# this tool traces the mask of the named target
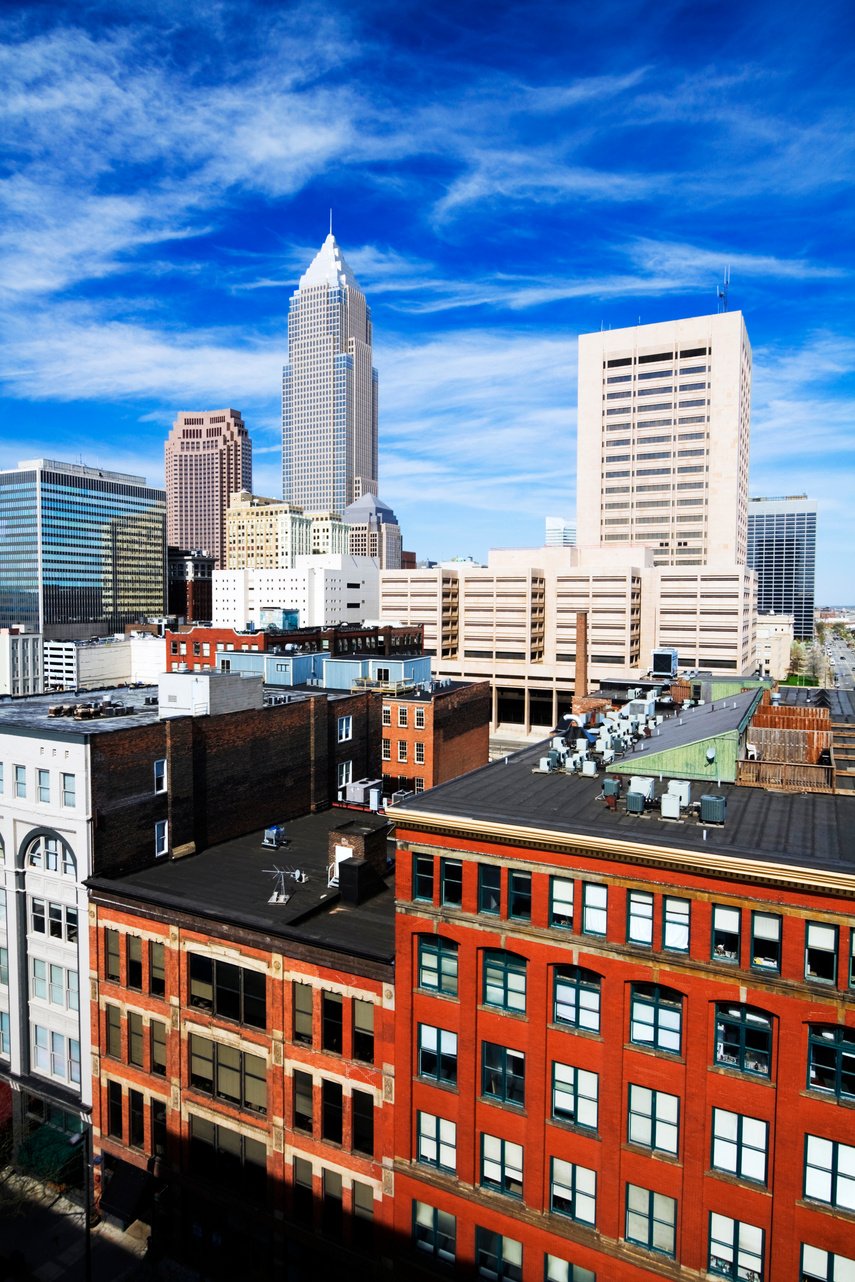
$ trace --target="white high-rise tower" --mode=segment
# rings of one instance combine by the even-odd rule
[[[288,362],[283,371],[283,499],[313,512],[330,511],[339,513],[365,493],[377,494],[378,462],[378,378],[372,363],[372,326],[366,301],[331,231],[290,299],[288,327]]]

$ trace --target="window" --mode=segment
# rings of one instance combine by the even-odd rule
[[[321,1130],[323,1139],[338,1144],[342,1144],[343,1124],[343,1092],[340,1084],[325,1078],[322,1080],[321,1103]]]
[[[154,779],[154,793],[161,793],[167,791],[167,778],[166,759],[158,759],[154,761],[153,769]]]
[[[391,726],[392,722],[391,712],[391,708],[384,705],[382,709],[382,725],[387,726]]]
[[[434,861],[432,856],[415,854],[413,858],[413,898],[418,901],[433,902],[434,890]]]
[[[372,1002],[361,999],[353,999],[353,1059],[373,1065],[374,1059],[374,1006]]]
[[[79,1083],[81,1079],[80,1046],[78,1041],[66,1037],[59,1033],[34,1025],[33,1058],[35,1068],[44,1070],[48,1075],[68,1082]]]
[[[149,941],[149,991],[151,995],[161,997],[165,996],[165,963],[164,944],[156,941]]]
[[[501,869],[498,865],[484,864],[478,864],[478,910],[482,913],[492,915],[499,915],[501,902]]]
[[[574,884],[572,880],[552,876],[550,880],[550,925],[562,929],[573,930]]]
[[[420,777],[413,777],[413,789],[416,794],[418,794],[424,791],[424,779]]]
[[[835,985],[837,978],[838,927],[814,922],[806,922],[805,960],[805,978]]]
[[[106,1052],[108,1056],[117,1059],[121,1058],[121,1016],[119,1008],[108,1003],[105,1008],[106,1042]]]
[[[481,1186],[518,1198],[522,1198],[523,1180],[523,1149],[521,1145],[487,1134],[481,1134]]]
[[[487,1279],[491,1282],[522,1282],[522,1245],[518,1242],[502,1235],[476,1226],[476,1261],[478,1276]]]
[[[407,763],[407,745],[406,741],[397,741],[397,759],[398,763]]]
[[[716,1009],[715,1058],[717,1064],[747,1072],[769,1077],[771,1066],[771,1018],[761,1011],[747,1006],[718,1004]]]
[[[596,1282],[596,1276],[592,1271],[549,1254],[546,1255],[545,1262],[545,1282]]]
[[[15,798],[26,798],[26,768],[21,765],[14,765],[15,785]]]
[[[70,773],[62,773],[60,777],[61,783],[61,792],[62,806],[69,808],[74,807],[76,803],[76,782],[75,775]]]
[[[483,971],[483,1001],[485,1005],[492,1006],[510,1012],[524,1013],[526,1005],[526,960],[505,950],[486,950],[484,954]]]
[[[241,1051],[237,1048],[210,1041],[206,1038],[190,1034],[190,1082],[194,1088],[238,1107],[263,1115],[267,1113],[267,1072],[265,1060],[258,1056]]]
[[[120,979],[120,939],[119,932],[107,927],[104,932],[105,950],[105,975],[108,980],[119,983]]]
[[[552,1062],[552,1116],[554,1120],[566,1122],[596,1131],[598,1123],[598,1074],[558,1062]]]
[[[600,975],[580,967],[566,966],[556,966],[554,970],[553,1018],[556,1023],[569,1025],[592,1032],[600,1032]]]
[[[456,1245],[456,1218],[448,1213],[421,1202],[413,1201],[413,1239],[416,1249],[446,1263],[453,1263],[455,1259]]]
[[[522,1106],[524,1102],[525,1084],[525,1057],[523,1053],[489,1042],[482,1042],[482,1095],[488,1098]]]
[[[41,868],[48,872],[60,872],[64,875],[75,877],[76,865],[73,854],[67,845],[58,838],[43,835],[35,839],[28,847],[28,861],[31,866]]]
[[[509,916],[514,919],[528,921],[531,917],[531,873],[512,870],[509,874]]]
[[[293,1073],[293,1099],[294,1119],[293,1124],[295,1129],[309,1132],[313,1132],[313,1081],[310,1074],[296,1069]]]
[[[740,954],[740,936],[741,910],[714,904],[712,912],[712,940],[711,955],[713,960],[738,965]]]
[[[807,1244],[802,1245],[801,1282],[852,1282],[855,1277],[855,1258],[844,1257]]]
[[[136,991],[142,991],[143,986],[142,941],[140,937],[130,935],[126,937],[127,955],[127,974],[126,983],[127,987]]]
[[[370,1156],[374,1155],[374,1098],[369,1092],[354,1090],[352,1094],[352,1148],[355,1152],[359,1152]]]
[[[130,1147],[141,1149],[144,1147],[145,1132],[144,1111],[144,1097],[142,1093],[131,1088],[128,1093],[129,1103],[129,1143]]]
[[[765,1184],[767,1171],[768,1124],[764,1121],[713,1107],[712,1132],[712,1167],[742,1178]]]
[[[189,958],[190,988],[190,1006],[210,1011],[221,1017],[262,1029],[266,1029],[266,980],[263,974],[199,954],[190,953]]]
[[[190,1121],[189,1164],[191,1172],[200,1178],[220,1185],[230,1192],[237,1189],[247,1193],[263,1196],[266,1180],[266,1148],[263,1142],[238,1133],[191,1114]]]
[[[425,729],[425,708],[417,706],[414,710],[414,726],[418,729]]]
[[[679,1100],[677,1096],[632,1083],[629,1087],[628,1126],[628,1142],[677,1156],[679,1145]]]
[[[167,1069],[167,1028],[164,1022],[152,1019],[150,1023],[150,1055],[151,1073],[165,1077]]]
[[[418,742],[414,744],[414,759],[416,764],[425,764],[425,744],[422,742]]]
[[[781,960],[781,918],[776,915],[754,912],[751,921],[751,964],[752,968],[776,972],[780,972]]]
[[[122,1088],[121,1083],[108,1079],[107,1086],[107,1132],[109,1136],[122,1140],[123,1136],[123,1115]]]
[[[458,988],[458,947],[456,942],[439,936],[421,935],[419,939],[419,986],[424,989],[449,996],[456,996]]]
[[[554,1212],[563,1215],[582,1223],[596,1225],[596,1171],[560,1159],[551,1158],[550,1209]]]
[[[46,803],[50,803],[50,774],[48,770],[39,768],[36,772],[37,780],[37,793],[39,802]]]
[[[399,706],[398,709],[397,724],[399,728],[406,728],[408,724],[408,710],[406,706]]]
[[[322,992],[322,1049],[337,1054],[341,1054],[343,1045],[343,1009],[342,998],[340,994],[328,992]]]
[[[48,902],[42,899],[32,898],[31,903],[31,928],[34,933],[45,934],[53,939],[73,943],[78,939],[78,913],[76,907]]]
[[[417,1117],[417,1161],[453,1172],[456,1172],[456,1123],[424,1112],[418,1112]]]
[[[657,1050],[675,1054],[680,1054],[681,1039],[682,995],[672,989],[645,983],[632,984],[630,1040],[637,1045],[649,1046]]]
[[[608,891],[606,886],[590,883],[583,883],[582,933],[602,936],[606,936],[607,918],[607,899]]]
[[[710,1273],[739,1282],[764,1282],[764,1234],[763,1229],[711,1212],[710,1219],[708,1268]]]
[[[311,1224],[313,1213],[313,1171],[311,1161],[296,1156],[293,1161],[293,1199],[292,1206],[295,1217],[300,1218]]]
[[[629,890],[627,894],[627,938],[629,942],[648,947],[652,947],[653,935],[653,895],[646,892]]]
[[[850,988],[855,988],[855,926],[850,930],[850,941],[849,972],[848,983]],[[2,921],[5,910],[5,904],[0,912],[0,921]],[[2,854],[0,854],[0,859],[2,859]]]
[[[337,787],[340,789],[345,788],[348,784],[352,782],[352,761],[349,760],[344,762],[340,762],[337,767]]]
[[[441,897],[441,903],[446,906],[458,907],[462,905],[462,861],[448,858],[441,858],[440,863]]]
[[[352,716],[348,715],[337,718],[337,741],[341,743],[352,739]]]
[[[0,1054],[8,1058],[11,1053],[10,1018],[8,1011],[0,1011]]]
[[[162,1101],[153,1098],[150,1107],[151,1151],[154,1156],[164,1156],[166,1152],[167,1129],[166,1114],[166,1104]]]
[[[130,1011],[127,1016],[128,1026],[128,1060],[130,1064],[139,1067],[144,1067],[144,1055],[143,1026],[142,1015],[137,1012]]]
[[[418,1076],[453,1085],[457,1083],[457,1066],[458,1038],[455,1032],[420,1023],[418,1030]]]
[[[382,738],[382,760],[387,761],[391,761],[391,741],[387,738]]]
[[[808,1086],[812,1089],[833,1094],[838,1098],[855,1098],[855,1028],[825,1025],[813,1025],[809,1027],[808,1046]]]
[[[313,1038],[313,991],[311,985],[295,982],[292,985],[293,1041],[302,1044],[311,1045]]]
[[[626,1240],[649,1250],[671,1256],[675,1256],[676,1222],[677,1204],[675,1199],[632,1184],[627,1184],[626,1224]]]
[[[804,1183],[804,1196],[839,1209],[855,1212],[855,1147],[820,1137],[808,1134],[806,1140]]]
[[[168,854],[168,822],[165,820],[160,820],[155,823],[155,857],[162,857]]]

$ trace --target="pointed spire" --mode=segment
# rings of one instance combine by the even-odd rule
[[[329,233],[332,237],[333,233],[333,212],[331,207],[329,213]]]
[[[331,229],[322,246],[301,278],[299,285],[300,289],[321,284],[359,288],[357,281],[343,256]],[[332,222],[332,211],[330,211],[330,226]]]

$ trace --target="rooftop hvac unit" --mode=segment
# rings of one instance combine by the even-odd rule
[[[627,813],[634,814],[643,814],[645,807],[645,797],[640,793],[632,791],[627,793],[626,806]]]
[[[680,807],[685,808],[689,806],[691,798],[691,785],[689,780],[675,780],[673,779],[669,781],[667,790],[668,794],[678,796]]]
[[[703,824],[724,824],[726,817],[726,797],[722,795],[708,795],[701,795],[700,802],[700,819]]]
[[[606,777],[603,781],[603,792],[604,796],[619,796],[621,789],[621,781],[613,777]]]
[[[660,799],[660,810],[662,818],[673,819],[679,819],[681,811],[680,799],[678,795],[674,793],[669,792],[662,795]]]
[[[655,781],[652,777],[634,776],[630,779],[629,791],[641,794],[646,801],[652,801],[654,795],[655,785]]]
[[[582,768],[581,772],[584,777],[595,777],[597,774],[597,765],[595,761],[591,759],[585,759],[582,763]]]
[[[549,756],[544,756],[539,759],[539,771],[543,773],[547,773],[551,771],[553,767]]]
[[[289,840],[285,834],[285,829],[284,825],[273,825],[264,829],[264,834],[262,842],[262,847],[275,849],[285,845],[289,844]]]

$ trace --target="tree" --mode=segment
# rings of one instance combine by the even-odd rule
[[[790,655],[790,673],[794,675],[799,675],[804,671],[807,656],[805,645],[799,641],[795,641],[791,644]]]

